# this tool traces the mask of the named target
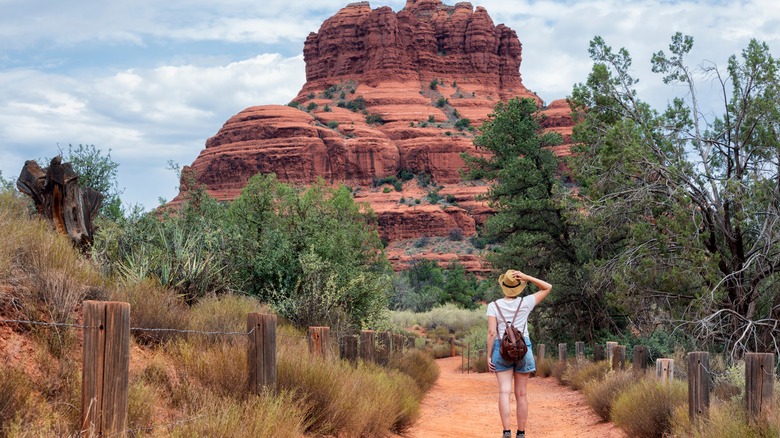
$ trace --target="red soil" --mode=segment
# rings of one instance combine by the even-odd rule
[[[499,437],[502,429],[497,406],[497,385],[495,375],[491,373],[475,374],[460,374],[461,356],[436,360],[441,372],[439,380],[423,401],[421,417],[417,424],[405,437],[410,438],[424,438],[446,436],[471,437]],[[588,407],[582,394],[560,384],[553,378],[531,378],[528,385],[529,417],[526,432],[529,437],[570,437],[585,436],[615,438],[622,438],[627,435],[611,423],[604,422]],[[515,426],[513,409],[513,431]]]

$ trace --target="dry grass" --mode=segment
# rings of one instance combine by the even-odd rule
[[[589,406],[605,421],[609,421],[614,403],[616,399],[626,388],[635,383],[635,377],[629,372],[618,371],[610,372],[602,381],[593,381],[585,385],[583,389],[583,393]]]
[[[437,344],[432,347],[430,352],[432,356],[436,359],[452,357],[452,347],[448,344]]]
[[[189,329],[194,330],[212,332],[245,332],[247,328],[247,314],[252,313],[271,313],[267,306],[262,305],[255,299],[250,297],[232,294],[228,294],[215,297],[206,297],[193,306],[188,314]],[[245,343],[245,336],[228,335],[214,336],[193,335],[193,340],[197,342],[218,343]]]
[[[31,406],[33,402],[33,389],[28,377],[23,371],[12,368],[0,367],[0,437],[7,437],[15,427],[14,424],[18,425],[28,421],[31,413]]]
[[[389,363],[390,368],[396,369],[410,376],[416,382],[419,389],[423,392],[427,392],[436,382],[440,374],[440,370],[429,353],[419,350],[412,349],[400,356],[393,357]]]
[[[561,385],[568,385],[568,378],[567,371],[570,366],[567,362],[556,361],[552,366],[551,375],[556,378]]]
[[[586,385],[592,381],[602,381],[610,371],[612,367],[605,361],[600,361],[598,362],[588,362],[580,364],[574,367],[570,367],[567,380],[572,388],[578,390],[582,390]]]
[[[547,359],[540,359],[542,360],[537,360],[536,365],[537,369],[536,373],[538,377],[546,378],[552,376],[553,370],[553,365],[551,361]]]
[[[670,432],[673,412],[679,406],[687,406],[687,383],[675,379],[669,383],[663,383],[654,379],[642,379],[637,383],[626,388],[613,403],[611,414],[611,420],[631,437],[644,438],[652,438],[661,437]]]
[[[247,357],[247,346],[236,343],[214,344],[204,344],[180,341],[171,348],[175,367],[180,379],[190,385],[196,383],[221,397],[243,398],[247,393],[248,384]]]
[[[305,410],[293,394],[286,392],[275,394],[268,394],[250,397],[244,400],[229,398],[202,400],[202,409],[188,414],[194,421],[184,422],[175,426],[171,430],[161,429],[159,436],[182,437],[214,437],[237,438],[249,437],[300,438],[304,433],[306,427]]]
[[[749,420],[744,404],[744,400],[735,399],[726,401],[712,400],[708,418],[699,418],[695,425],[690,421],[687,404],[678,407],[673,414],[671,435],[677,437],[706,438],[718,436],[748,438],[767,438],[780,436],[780,412],[776,409],[768,414],[764,421],[756,422]],[[779,401],[780,397],[776,397],[775,406]]]
[[[308,433],[318,435],[361,436],[384,436],[389,430],[401,432],[407,429],[419,416],[419,404],[422,394],[414,380],[406,374],[365,364],[356,369],[345,362],[337,360],[324,360],[283,350],[278,359],[277,372],[277,382],[280,389],[292,392],[302,402],[307,414]]]
[[[146,279],[136,283],[127,285],[114,290],[111,294],[111,300],[129,302],[131,309],[131,326],[141,328],[167,328],[181,330],[186,329],[188,325],[188,309],[182,298],[170,289],[163,288],[154,280]],[[142,331],[133,331],[134,338],[139,342],[146,345],[160,344],[182,336],[174,332]]]

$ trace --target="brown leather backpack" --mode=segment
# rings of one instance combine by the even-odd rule
[[[499,350],[500,354],[506,361],[513,362],[523,359],[528,350],[522,331],[518,329],[514,326],[514,322],[521,307],[523,298],[522,297],[520,302],[511,321],[505,319],[497,302],[494,303],[501,319],[506,322],[506,330],[500,342],[500,346]]]

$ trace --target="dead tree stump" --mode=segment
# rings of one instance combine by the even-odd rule
[[[92,243],[94,234],[93,221],[101,207],[104,196],[95,190],[78,186],[78,176],[73,170],[70,163],[61,163],[61,157],[57,156],[51,160],[49,167],[43,169],[33,160],[26,161],[17,181],[17,188],[32,198],[39,215],[44,217],[53,223],[58,232],[69,236],[76,246],[84,248]]]

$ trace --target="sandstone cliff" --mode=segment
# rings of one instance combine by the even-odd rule
[[[486,192],[487,186],[461,182],[462,152],[478,154],[472,139],[497,102],[517,96],[540,100],[523,86],[520,73],[522,47],[515,32],[502,24],[495,25],[485,9],[462,2],[450,7],[437,0],[408,0],[404,9],[396,13],[388,7],[371,8],[368,2],[351,3],[324,22],[318,32],[310,34],[304,44],[307,82],[288,106],[267,105],[247,108],[228,120],[191,165],[198,179],[216,199],[233,199],[255,173],[276,173],[281,181],[307,185],[320,177],[332,183],[342,183],[355,188],[356,199],[369,202],[377,214],[381,236],[391,243],[389,251],[396,268],[402,268],[406,256],[395,244],[424,236],[449,236],[456,230],[469,237],[492,211],[475,197]],[[572,124],[565,101],[555,101],[546,108],[545,127],[569,137]],[[374,188],[376,180],[401,173],[422,175],[433,180],[434,186],[422,187],[414,181]],[[458,256],[473,272],[487,269],[474,254],[447,255],[446,251],[428,252],[426,256],[442,261]],[[559,154],[569,153],[566,146],[556,149]]]

